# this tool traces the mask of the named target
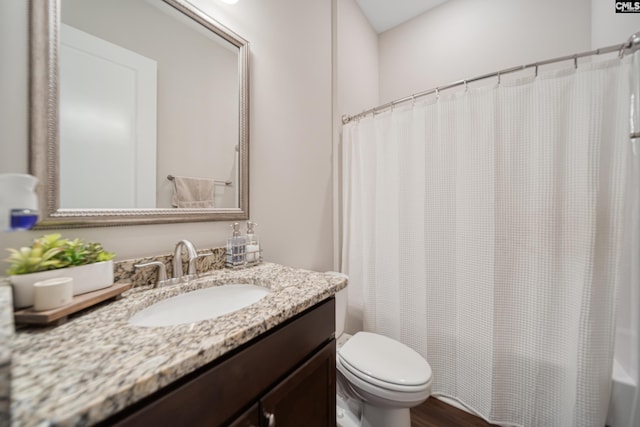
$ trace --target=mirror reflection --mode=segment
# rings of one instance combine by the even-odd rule
[[[161,0],[62,0],[59,61],[59,209],[239,208],[239,141],[239,48]]]
[[[37,190],[40,209],[37,229],[248,219],[249,214],[248,152],[249,148],[248,91],[249,43],[185,0],[33,0],[30,4],[30,173],[39,179]]]

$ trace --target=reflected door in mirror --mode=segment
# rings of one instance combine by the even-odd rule
[[[116,208],[156,208],[155,180],[156,176],[156,86],[157,62],[148,58],[66,25],[61,25],[60,76],[60,208],[92,208],[97,209]]]

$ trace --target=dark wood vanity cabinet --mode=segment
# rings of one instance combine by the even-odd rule
[[[232,423],[230,427],[320,427],[335,426],[335,340],[324,347],[284,380],[279,383],[255,404]]]
[[[260,401],[260,414],[263,421],[261,426],[268,427],[276,426],[281,427],[321,427],[334,426],[336,422],[335,389],[335,340],[333,340],[293,373],[264,396]]]
[[[333,337],[335,329],[335,302],[331,297],[215,361],[105,421],[101,425],[130,426],[159,426],[170,425],[195,427],[199,426],[266,427],[320,427],[335,426],[335,341]]]

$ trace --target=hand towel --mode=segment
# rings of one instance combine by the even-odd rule
[[[215,184],[214,180],[201,178],[196,178],[180,176],[175,176],[173,180],[174,182],[174,191],[172,199],[172,206],[179,208],[211,208],[215,207],[214,202],[214,192]]]

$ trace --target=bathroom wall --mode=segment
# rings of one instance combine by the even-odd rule
[[[380,35],[380,103],[386,102],[451,82],[493,72],[497,70],[545,59],[589,50],[591,43],[591,15],[589,0],[548,0],[526,1],[492,0],[451,0],[425,13]],[[609,2],[612,10],[614,2]]]
[[[378,36],[360,9],[355,0],[335,0],[336,4],[336,36],[338,41],[337,48],[337,89],[336,94],[339,113],[344,114],[352,114],[365,106],[375,106],[378,102]]]
[[[640,13],[628,13],[624,14],[615,12],[614,2],[606,0],[591,0],[591,48],[596,49],[605,46],[614,45],[622,42],[628,38],[633,33],[640,31]]]
[[[251,110],[250,159],[250,206],[252,219],[257,222],[266,260],[313,270],[329,270],[332,265],[332,197],[331,176],[332,170],[331,1],[272,0],[268,2],[242,0],[232,7],[217,0],[192,0],[195,4],[220,22],[250,41],[251,58],[250,85]],[[28,172],[28,1],[0,1],[0,87],[3,95],[0,99],[0,126],[2,133],[0,147],[0,172]],[[207,222],[200,223],[94,228],[63,230],[65,235],[100,242],[124,259],[170,252],[177,241],[184,238],[192,240],[198,248],[222,245],[230,233],[229,222]],[[0,233],[0,254],[7,247],[25,245],[44,231],[12,233]]]

